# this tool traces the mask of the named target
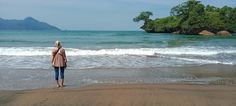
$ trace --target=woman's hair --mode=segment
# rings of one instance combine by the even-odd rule
[[[62,46],[60,41],[55,41],[55,46],[59,47]]]

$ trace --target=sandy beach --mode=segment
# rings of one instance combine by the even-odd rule
[[[0,79],[3,78],[1,84],[3,89],[0,90],[0,106],[74,106],[235,106],[236,102],[235,100],[236,96],[236,92],[235,65],[231,66],[227,65],[203,65],[199,66],[173,67],[147,68],[95,68],[80,70],[67,70],[66,88],[55,88],[49,77],[51,76],[50,71],[41,71],[41,75],[35,74],[40,70],[19,70],[25,73],[20,75],[15,73],[16,79],[20,79],[29,73],[35,76],[35,75],[42,76],[48,73],[48,76],[38,77],[41,79],[20,80],[15,84],[9,80],[4,80],[4,77],[0,77]],[[5,76],[9,76],[11,75],[3,72],[11,73],[17,70],[9,70],[7,71],[2,71],[0,75]],[[170,81],[162,84],[162,79],[166,79]],[[171,82],[172,78],[178,81],[175,82]],[[5,86],[7,84],[12,85],[12,87]],[[45,85],[43,86],[34,86],[37,85]],[[91,80],[84,80],[89,79]]]
[[[69,89],[71,88],[57,88],[41,89],[18,91],[0,91],[0,105],[13,106],[235,106],[236,102],[235,100],[236,96],[236,85],[200,85],[178,84],[124,84],[122,85],[91,85],[79,88]]]
[[[192,0],[99,0],[49,0],[46,2],[42,0],[21,0],[19,3],[12,0],[0,0],[0,106],[236,106],[236,0]]]

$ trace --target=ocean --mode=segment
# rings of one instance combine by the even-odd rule
[[[131,69],[148,69],[168,67],[181,67],[198,66],[212,64],[218,65],[217,64],[233,66],[236,64],[236,35],[225,37],[220,36],[210,37],[194,35],[177,35],[165,33],[146,33],[142,31],[0,31],[0,66],[1,80],[0,89],[25,89],[43,87],[52,83],[50,80],[53,80],[53,74],[48,70],[53,70],[50,61],[51,50],[53,49],[54,43],[57,40],[61,41],[64,48],[65,48],[68,59],[68,66],[67,70],[74,70],[69,72],[71,77],[74,76],[71,85],[77,83],[73,80],[81,81],[79,83],[86,83],[90,81],[97,83],[99,78],[103,80],[107,77],[115,79],[121,83],[120,79],[131,78],[140,76],[128,71]],[[39,86],[32,84],[29,87],[18,84],[17,80],[27,80],[32,83],[37,82],[42,84]],[[112,71],[113,73],[101,71],[83,71],[91,69],[105,69],[103,70],[112,69],[130,69],[127,71]],[[87,79],[75,79],[78,78],[72,74],[77,73],[79,78],[86,76]],[[11,82],[7,83],[1,81],[8,81],[11,80]],[[152,76],[156,77],[151,74],[147,78]],[[46,84],[42,81],[48,81]],[[29,73],[29,77],[25,75]],[[136,79],[132,79],[133,81],[137,81]],[[166,78],[166,73],[163,78]],[[13,80],[10,79],[14,76]],[[143,71],[137,70],[139,71],[143,73]],[[92,72],[97,74],[92,74]],[[141,78],[137,80],[140,81]]]

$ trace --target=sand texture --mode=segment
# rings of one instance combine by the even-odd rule
[[[236,106],[236,86],[218,85],[189,85],[179,84],[175,85],[171,84],[161,84],[157,85],[147,84],[126,84],[124,85],[92,85],[79,88],[75,89],[62,88],[40,89],[35,90],[15,91],[0,91],[0,105],[13,106]]]

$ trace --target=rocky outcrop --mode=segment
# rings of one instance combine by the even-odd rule
[[[224,30],[225,31],[221,31],[217,32],[217,35],[226,36],[231,36],[233,35],[229,32]]]
[[[198,33],[200,35],[212,36],[216,35],[214,33],[206,30],[204,30]]]
[[[175,32],[171,32],[174,34],[180,34],[180,31],[173,31]]]

